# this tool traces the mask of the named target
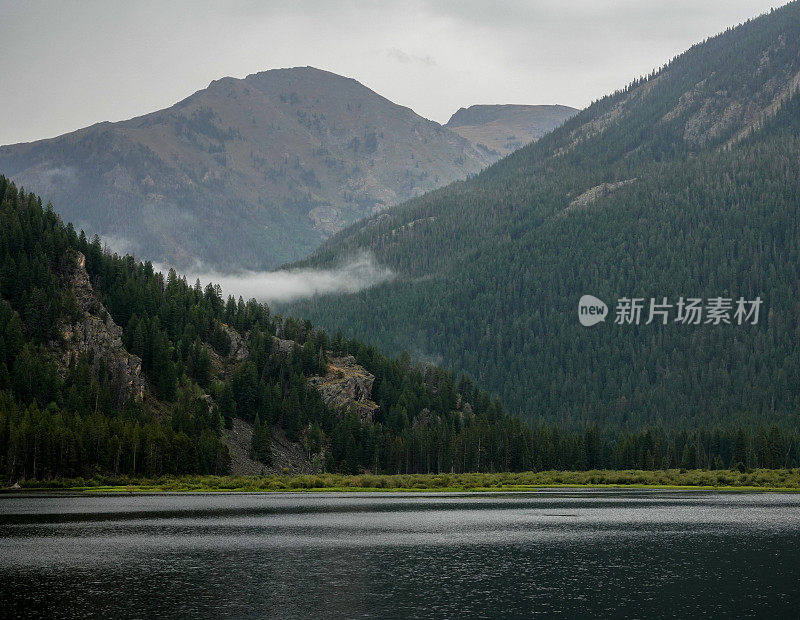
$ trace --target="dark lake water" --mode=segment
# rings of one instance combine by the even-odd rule
[[[800,495],[582,491],[489,495],[308,494],[228,494],[62,497],[0,496],[0,616],[100,617],[229,617],[326,618],[600,616],[626,617],[713,616],[800,617]]]

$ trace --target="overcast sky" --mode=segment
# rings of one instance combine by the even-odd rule
[[[580,107],[664,63],[694,43],[781,4],[784,0],[614,0],[291,1],[171,2],[167,0],[141,1],[0,1],[0,145],[54,136],[104,120],[122,120],[169,106],[224,75],[237,77],[272,68],[310,65],[352,77],[386,97],[438,122],[445,122],[457,108],[478,103],[562,104]]]

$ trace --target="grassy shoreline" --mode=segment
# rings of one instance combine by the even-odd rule
[[[516,492],[549,489],[611,488],[632,489],[800,492],[800,469],[765,470],[759,469],[742,472],[735,470],[677,470],[629,470],[555,471],[508,473],[361,475],[326,474],[240,477],[224,476],[190,476],[150,478],[136,478],[99,476],[89,479],[24,480],[19,482],[20,490],[85,492],[89,493],[214,492],[459,492]]]

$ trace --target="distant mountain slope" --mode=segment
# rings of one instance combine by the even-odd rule
[[[500,158],[530,143],[551,131],[576,114],[578,110],[567,106],[557,105],[474,105],[468,108],[461,108],[453,115],[445,126],[470,141],[476,148]]]
[[[323,265],[366,247],[398,274],[397,280],[354,295],[324,296],[292,306],[291,311],[395,351],[409,345],[411,354],[468,373],[499,394],[505,406],[529,418],[543,418],[578,427],[595,420],[607,428],[679,427],[691,429],[703,424],[726,425],[735,420],[797,423],[800,406],[800,287],[800,4],[795,2],[692,47],[662,69],[600,100],[533,144],[515,152],[472,179],[433,192],[347,229],[324,245],[306,264]],[[613,325],[614,304],[618,298],[713,298],[762,298],[764,310],[757,325]],[[584,293],[596,295],[610,304],[612,318],[588,330],[578,323],[577,302]]]
[[[192,266],[197,260],[219,269],[268,268],[305,256],[325,238],[355,220],[478,171],[492,160],[458,135],[377,94],[354,80],[309,67],[262,72],[243,79],[224,78],[167,109],[119,123],[101,123],[54,139],[0,147],[0,172],[53,200],[63,217],[90,231],[101,233],[122,249],[179,266]]]

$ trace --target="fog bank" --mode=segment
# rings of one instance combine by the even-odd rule
[[[199,279],[204,287],[210,282],[221,286],[224,298],[231,294],[237,298],[241,296],[246,300],[251,298],[270,303],[283,303],[320,294],[343,293],[353,293],[391,279],[393,275],[391,270],[377,264],[369,254],[363,254],[339,266],[329,269],[298,269],[263,272],[246,271],[234,274],[227,274],[211,271],[186,272],[185,276],[190,284]],[[158,266],[165,274],[168,269]]]

